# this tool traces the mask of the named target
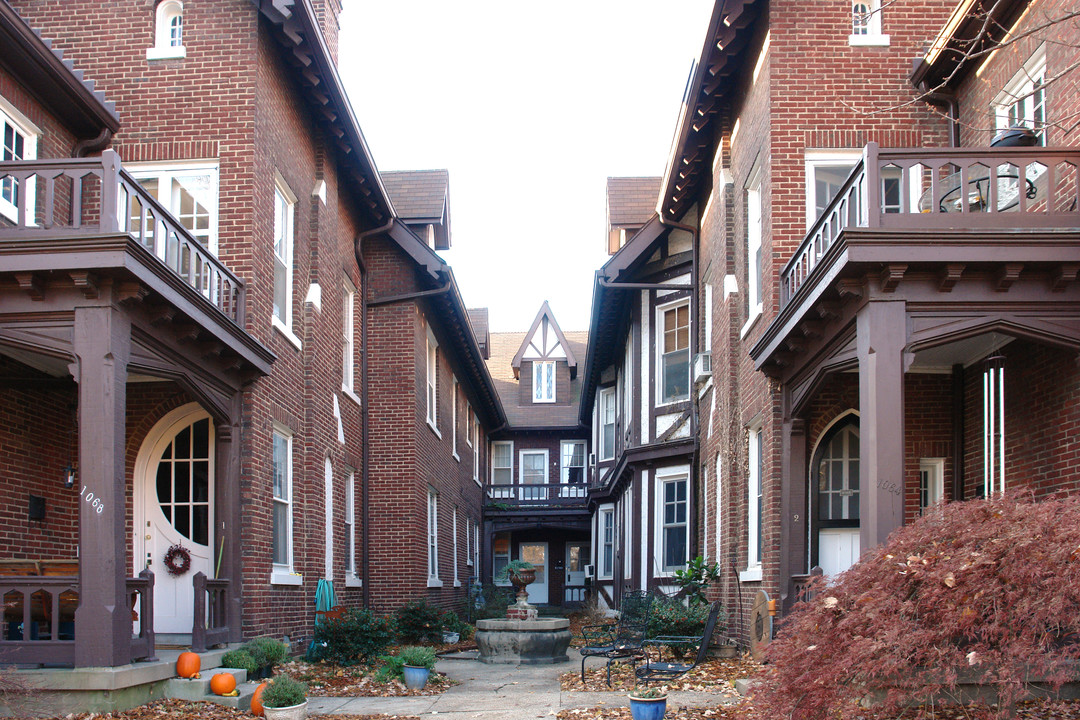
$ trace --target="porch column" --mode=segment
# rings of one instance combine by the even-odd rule
[[[904,301],[888,301],[872,300],[858,312],[856,321],[860,392],[860,547],[863,552],[883,543],[891,532],[903,523],[904,454],[904,372],[902,351],[907,339],[906,308]]]
[[[786,611],[795,601],[792,579],[792,575],[808,572],[807,533],[808,524],[807,485],[807,469],[805,423],[801,418],[785,417],[782,426],[782,474],[780,518],[781,543],[780,564],[781,607]],[[785,389],[785,406],[790,402],[790,390]]]
[[[126,580],[131,567],[126,553],[128,534],[125,525],[125,492],[126,382],[131,340],[129,319],[121,310],[106,306],[76,308],[74,324],[74,350],[77,360],[79,447],[79,488],[81,492],[79,509],[80,603],[75,615],[75,665],[79,667],[124,665],[130,662],[132,626],[130,601],[126,592]]]
[[[239,427],[238,420],[215,423],[215,494],[216,502],[214,544],[215,563],[220,562],[220,571],[215,577],[230,579],[226,602],[226,611],[230,642],[242,641],[242,593],[243,579],[241,575],[240,550],[240,498]],[[238,409],[239,403],[234,401],[234,409]],[[220,552],[220,561],[216,557]]]

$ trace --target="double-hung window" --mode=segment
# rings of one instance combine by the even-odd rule
[[[438,414],[437,410],[438,394],[438,369],[439,347],[434,337],[429,331],[427,335],[426,350],[426,419],[430,427],[438,433]]]
[[[292,488],[293,484],[292,471],[292,433],[283,427],[275,426],[272,435],[272,468],[273,490],[272,525],[272,543],[273,583],[299,584],[299,576],[293,575]]]
[[[294,207],[297,199],[279,177],[274,189],[274,274],[273,297],[273,318],[287,334],[292,335],[293,309],[294,239]]]
[[[459,461],[460,459],[457,449],[458,439],[458,392],[459,384],[455,376],[452,375],[451,386],[451,407],[452,411],[451,422],[451,440],[452,456]]]
[[[660,520],[662,556],[662,569],[667,574],[686,567],[688,552],[688,482],[685,473],[672,477],[659,476],[659,487],[661,502],[660,512],[661,516]]]
[[[560,482],[564,484],[580,484],[584,482],[585,470],[585,441],[581,440],[561,441],[561,453]]]
[[[551,403],[556,401],[555,386],[555,361],[534,361],[532,365],[533,377],[533,403]]]
[[[502,585],[506,586],[510,585],[509,579],[501,578],[502,571],[508,564],[510,560],[510,538],[509,533],[498,533],[494,535],[492,545],[492,558],[493,582],[497,585]]]
[[[615,387],[603,389],[599,392],[600,418],[600,460],[604,461],[613,459],[615,453],[616,419],[616,404]]]
[[[688,300],[658,308],[659,324],[659,376],[658,380],[659,396],[659,403],[663,404],[689,399],[690,375],[689,339],[690,335],[690,309]]]
[[[0,128],[2,128],[2,153],[0,159],[5,162],[36,159],[36,144],[40,131],[10,104],[0,98]],[[36,196],[33,178],[21,181],[11,177],[0,180],[0,215],[14,223],[18,223],[18,207],[22,198],[25,205],[25,223],[29,225],[35,222],[35,204]]]
[[[510,487],[513,481],[513,441],[494,441],[492,445],[491,472],[492,478],[492,497],[499,498],[511,497],[512,491]]]
[[[198,161],[176,163],[137,163],[125,164],[125,168],[137,179],[145,190],[156,200],[202,245],[213,253],[217,253],[218,209],[218,161]],[[160,231],[151,209],[147,207],[146,226],[142,226],[144,208],[137,197],[132,197],[129,202],[128,228],[149,250],[157,245],[159,256],[175,263],[167,254],[174,252],[169,246],[169,239],[155,243],[155,234]]]
[[[346,551],[345,576],[347,586],[359,584],[356,563],[356,533],[355,520],[356,514],[355,491],[355,472],[350,469],[346,475],[345,498],[345,517]]]
[[[1029,58],[995,99],[993,108],[996,121],[996,128],[1001,129],[1016,126],[1024,126],[1035,132],[1040,146],[1046,146],[1046,49],[1044,44]]]
[[[614,568],[615,524],[615,510],[613,506],[608,506],[600,509],[598,515],[598,523],[599,545],[600,549],[598,575],[599,579],[609,579],[613,578]]]
[[[763,515],[763,431],[760,426],[749,431],[748,455],[747,512],[747,534],[748,550],[747,571],[740,576],[744,580],[760,580],[763,537],[762,521]]]
[[[355,334],[356,287],[346,278],[343,289],[342,351],[342,362],[343,390],[351,394],[355,392],[355,357],[356,353]]]
[[[441,587],[442,583],[439,579],[438,517],[438,493],[430,487],[428,491],[427,519],[428,565],[428,587]]]
[[[468,436],[471,440],[470,444],[473,449],[473,480],[479,484],[480,472],[480,453],[479,430],[479,425],[471,409],[467,408],[467,414],[471,421],[471,428]]]

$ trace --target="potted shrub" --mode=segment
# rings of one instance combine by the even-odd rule
[[[412,646],[406,646],[399,651],[398,657],[402,663],[402,674],[406,687],[412,690],[420,690],[425,686],[436,661],[435,651],[430,647]]]
[[[535,580],[535,566],[529,562],[518,559],[511,561],[503,568],[496,579],[499,581],[509,580],[516,589],[517,598],[519,602],[525,602],[527,598],[526,586]]]
[[[651,687],[639,685],[634,688],[629,695],[631,713],[634,720],[660,720],[664,717],[666,710],[667,691],[665,687]]]
[[[241,648],[250,654],[257,668],[258,677],[265,678],[271,677],[273,673],[273,667],[288,656],[288,647],[280,641],[270,637],[263,636],[255,638],[244,644]]]
[[[307,703],[306,698],[306,685],[284,674],[276,677],[267,684],[261,695],[261,700],[265,717],[269,720],[303,720],[306,716]]]
[[[222,667],[242,669],[246,671],[248,680],[255,678],[258,667],[250,653],[243,649],[235,649],[227,652],[223,655],[221,661]]]

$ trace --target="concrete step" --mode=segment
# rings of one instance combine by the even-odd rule
[[[225,672],[231,674],[236,678],[238,688],[242,683],[246,685],[247,673],[245,669],[231,669],[218,666],[208,668],[203,665],[199,678],[172,678],[166,682],[164,692],[166,697],[185,700],[212,700],[216,702],[220,700],[233,700],[237,698],[226,698],[212,694],[209,689],[211,679],[216,673]]]
[[[240,694],[235,697],[208,695],[203,700],[245,711],[249,711],[251,706],[251,701],[255,691],[262,681],[257,681],[240,683],[236,686]]]

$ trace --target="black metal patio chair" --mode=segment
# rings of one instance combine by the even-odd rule
[[[644,654],[643,645],[646,639],[650,609],[653,601],[653,595],[645,591],[627,591],[623,596],[618,620],[614,622],[586,626],[581,629],[586,645],[579,651],[582,656],[581,674],[583,686],[585,682],[585,661],[590,657],[602,657],[607,659],[607,684],[611,688],[611,664],[617,660],[630,660],[636,663]]]
[[[644,665],[635,668],[635,673],[638,680],[647,684],[651,682],[669,682],[675,680],[695,668],[707,658],[708,651],[721,611],[721,602],[715,602],[710,609],[702,636],[698,637],[674,636],[658,636],[644,641]],[[664,661],[662,648],[684,647],[697,645],[698,649],[692,662],[677,662],[674,658]],[[651,648],[655,648],[655,660],[652,656]]]

